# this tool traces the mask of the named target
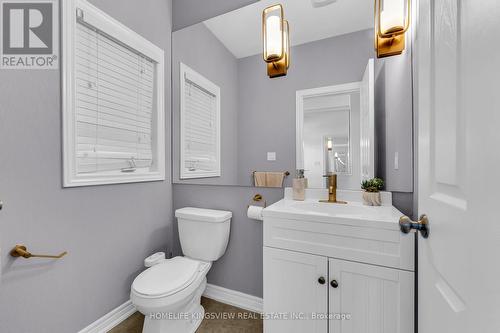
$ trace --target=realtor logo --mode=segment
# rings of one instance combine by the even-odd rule
[[[0,68],[7,69],[58,69],[58,4],[57,0],[33,0],[29,1],[13,0],[0,0],[0,5],[1,53]]]

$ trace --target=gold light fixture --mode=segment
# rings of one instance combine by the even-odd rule
[[[277,4],[269,7],[263,11],[262,20],[263,42],[263,56],[264,60],[267,64],[267,70],[270,78],[285,76],[290,65],[290,50],[289,27],[289,23],[284,18],[284,12],[281,4]]]
[[[377,52],[377,57],[380,58],[401,54],[405,48],[405,34],[408,30],[410,25],[411,9],[411,0],[375,0],[375,16],[375,48]],[[406,12],[405,9],[405,2],[406,4]]]

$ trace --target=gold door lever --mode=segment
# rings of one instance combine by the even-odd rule
[[[25,259],[32,258],[46,258],[59,259],[66,255],[68,253],[65,251],[58,255],[47,255],[33,254],[27,251],[27,250],[26,246],[22,245],[17,245],[10,251],[10,255],[15,258],[20,257],[27,258]]]

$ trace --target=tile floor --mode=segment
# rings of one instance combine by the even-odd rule
[[[203,321],[196,333],[259,333],[263,332],[263,323],[258,314],[244,310],[206,298],[202,298],[202,304],[205,309],[207,319]],[[141,333],[144,318],[142,314],[137,312],[122,323],[108,333]],[[211,319],[222,314],[228,314],[235,319]]]

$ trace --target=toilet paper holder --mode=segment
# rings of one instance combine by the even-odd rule
[[[256,202],[258,203],[263,202],[263,203],[262,207],[265,208],[267,207],[267,203],[266,201],[261,194],[255,194],[252,200],[253,200],[254,204]],[[247,205],[247,210],[250,206],[251,205]]]
[[[27,250],[27,247],[23,245],[17,245],[10,251],[10,255],[15,258],[20,257],[22,257],[26,259],[33,258],[44,258],[55,259],[59,259],[63,257],[67,254],[67,250],[57,255],[35,254],[33,254]]]

